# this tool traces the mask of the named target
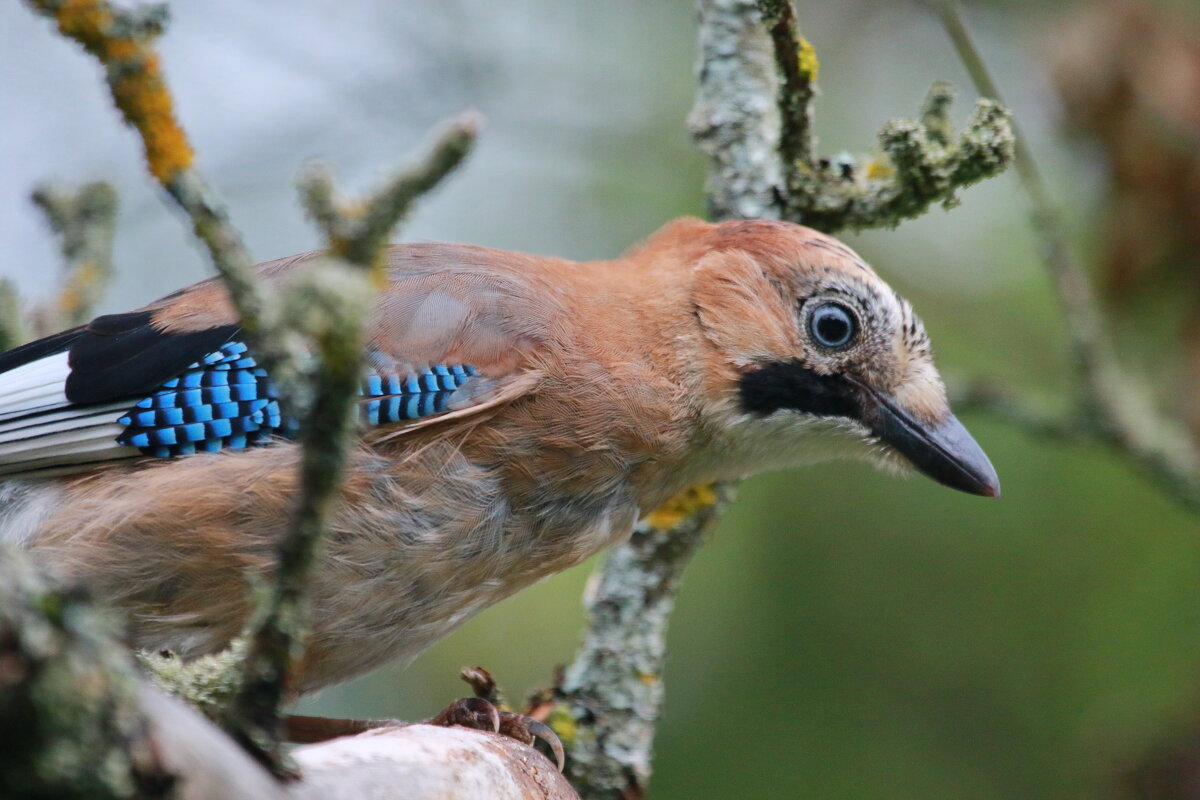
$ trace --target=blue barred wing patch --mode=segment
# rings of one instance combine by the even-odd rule
[[[447,410],[453,393],[478,372],[471,365],[437,365],[421,372],[406,375],[390,374],[385,375],[370,371],[360,392],[367,400],[360,405],[359,415],[363,424],[370,426],[400,422],[437,414]]]
[[[116,442],[138,448],[145,455],[163,458],[204,452],[233,451],[270,443],[275,437],[294,438],[300,429],[296,420],[282,414],[275,387],[242,342],[231,341],[186,369],[126,412],[117,422],[126,426]],[[440,413],[449,407],[453,393],[478,372],[471,365],[439,365],[407,375],[367,372],[359,391],[363,398],[358,411],[361,423],[368,426],[396,423]]]
[[[182,374],[166,382],[154,394],[140,401],[117,421],[127,427],[117,439],[118,443],[137,447],[146,455],[165,457],[243,448],[265,442],[275,435],[295,435],[295,422],[283,418],[276,393],[265,372],[247,352],[244,343],[232,341],[186,368]]]

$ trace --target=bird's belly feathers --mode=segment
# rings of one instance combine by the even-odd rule
[[[405,459],[385,458],[362,448],[351,458],[340,506],[332,517],[326,551],[312,586],[312,632],[298,689],[308,691],[356,676],[390,660],[411,658],[479,611],[543,577],[579,562],[631,531],[638,509],[620,483],[585,497],[549,490],[535,507],[514,502],[500,472],[477,464],[448,442],[432,442]],[[187,658],[219,651],[241,632],[249,612],[247,592],[251,581],[272,569],[277,539],[282,535],[295,492],[297,446],[286,444],[234,454],[200,455],[109,473],[104,481],[84,479],[36,484],[55,494],[54,509],[36,509],[37,497],[22,495],[25,510],[15,515],[25,544],[57,572],[85,583],[101,598],[127,612],[136,645],[148,649],[171,648]],[[4,514],[0,512],[0,538],[12,538],[4,532]]]
[[[53,511],[60,500],[60,491],[54,483],[40,481],[14,481],[4,482],[0,479],[0,545],[20,545],[36,535],[45,520]]]

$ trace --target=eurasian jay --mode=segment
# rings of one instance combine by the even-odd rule
[[[312,632],[296,681],[301,692],[348,679],[391,660],[410,659],[481,609],[628,536],[637,520],[689,485],[837,457],[859,457],[889,466],[909,465],[947,486],[983,496],[999,494],[992,464],[949,409],[926,334],[911,307],[845,245],[814,230],[778,221],[706,222],[681,218],[620,259],[583,263],[455,244],[405,244],[388,249],[388,284],[378,297],[367,331],[367,361],[358,408],[360,431],[330,525],[329,544],[313,586]],[[192,657],[221,650],[242,630],[249,610],[248,580],[269,570],[297,488],[298,430],[281,411],[271,380],[240,338],[238,322],[222,284],[210,279],[130,313],[116,314],[0,354],[0,539],[25,545],[46,563],[127,612],[136,645]],[[283,283],[311,263],[313,253],[262,264],[263,279]]]

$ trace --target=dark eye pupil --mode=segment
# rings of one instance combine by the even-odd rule
[[[828,304],[815,309],[810,320],[810,331],[817,342],[826,347],[840,347],[846,345],[851,339],[854,333],[855,323],[849,312],[840,306],[833,304]]]

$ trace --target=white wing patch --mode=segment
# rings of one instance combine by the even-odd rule
[[[65,383],[69,373],[68,353],[62,352],[28,363],[0,375],[0,421],[49,407],[60,407],[68,404],[65,392]]]
[[[72,406],[65,395],[65,382],[69,373],[68,356],[65,352],[49,356],[0,374],[0,476],[22,473],[58,474],[100,461],[139,455],[138,449],[117,444],[116,439],[125,428],[115,421],[129,407],[127,402],[85,406]]]

